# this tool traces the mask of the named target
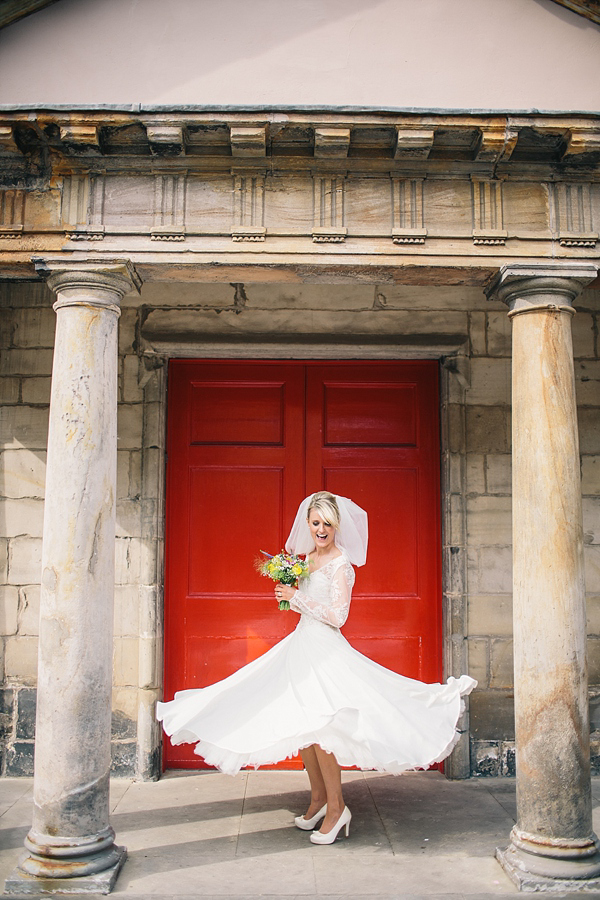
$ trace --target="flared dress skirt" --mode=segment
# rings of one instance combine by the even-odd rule
[[[464,705],[462,698],[477,685],[467,674],[443,683],[426,684],[392,672],[355,650],[338,629],[304,614],[295,630],[270,650],[225,679],[207,687],[178,692],[172,701],[157,704],[157,715],[173,744],[195,743],[194,752],[225,773],[235,775],[241,768],[273,764],[297,754],[299,750],[315,743],[334,755],[340,765],[399,774],[405,770],[426,768],[446,758],[461,735],[455,730]]]

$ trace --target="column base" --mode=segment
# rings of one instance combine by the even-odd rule
[[[9,895],[28,895],[53,894],[73,895],[82,894],[108,894],[113,890],[119,873],[127,857],[126,847],[115,847],[116,861],[110,867],[91,874],[72,877],[61,877],[57,878],[36,876],[23,871],[20,866],[27,860],[30,854],[25,854],[19,864],[5,881],[4,894]]]
[[[545,856],[542,865],[545,870],[555,868],[556,875],[541,874],[534,872],[528,867],[529,861],[525,862],[522,854],[518,849],[511,845],[506,850],[496,849],[496,857],[506,874],[519,890],[523,892],[543,892],[562,893],[585,892],[600,892],[600,876],[597,872],[600,868],[600,855],[594,860],[587,860],[580,866],[581,870],[573,871],[573,865],[565,867],[565,860],[552,860]],[[533,866],[537,868],[534,861]]]

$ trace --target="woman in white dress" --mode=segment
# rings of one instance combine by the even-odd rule
[[[353,649],[339,630],[348,617],[355,566],[365,564],[368,535],[367,514],[349,499],[320,491],[302,502],[286,545],[288,552],[308,555],[309,573],[297,590],[280,584],[275,587],[276,600],[289,600],[291,608],[302,615],[295,630],[266,653],[227,678],[208,687],[178,692],[170,703],[157,703],[157,716],[174,744],[194,742],[196,754],[226,773],[235,774],[243,767],[270,764],[300,753],[310,781],[311,797],[306,815],[295,818],[297,828],[311,831],[310,840],[318,844],[332,843],[343,828],[348,837],[351,815],[343,799],[340,766],[353,766],[398,774],[408,769],[425,768],[446,758],[459,738],[456,728],[465,697],[477,684],[467,674],[443,684],[425,684],[389,671]]]

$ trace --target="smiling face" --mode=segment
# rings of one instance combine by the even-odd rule
[[[316,508],[312,508],[309,512],[308,523],[311,535],[317,549],[322,550],[326,550],[332,548],[335,544],[335,527],[324,519],[322,515]]]

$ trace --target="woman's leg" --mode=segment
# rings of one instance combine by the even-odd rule
[[[325,751],[318,745],[314,745],[315,757],[325,786],[327,803],[327,812],[320,829],[322,833],[327,833],[335,826],[345,807],[345,803],[342,795],[341,770],[334,755]]]
[[[309,807],[303,818],[310,819],[320,810],[327,800],[327,794],[325,782],[321,771],[315,750],[315,745],[311,745],[299,751],[309,778],[311,793],[311,798]]]

